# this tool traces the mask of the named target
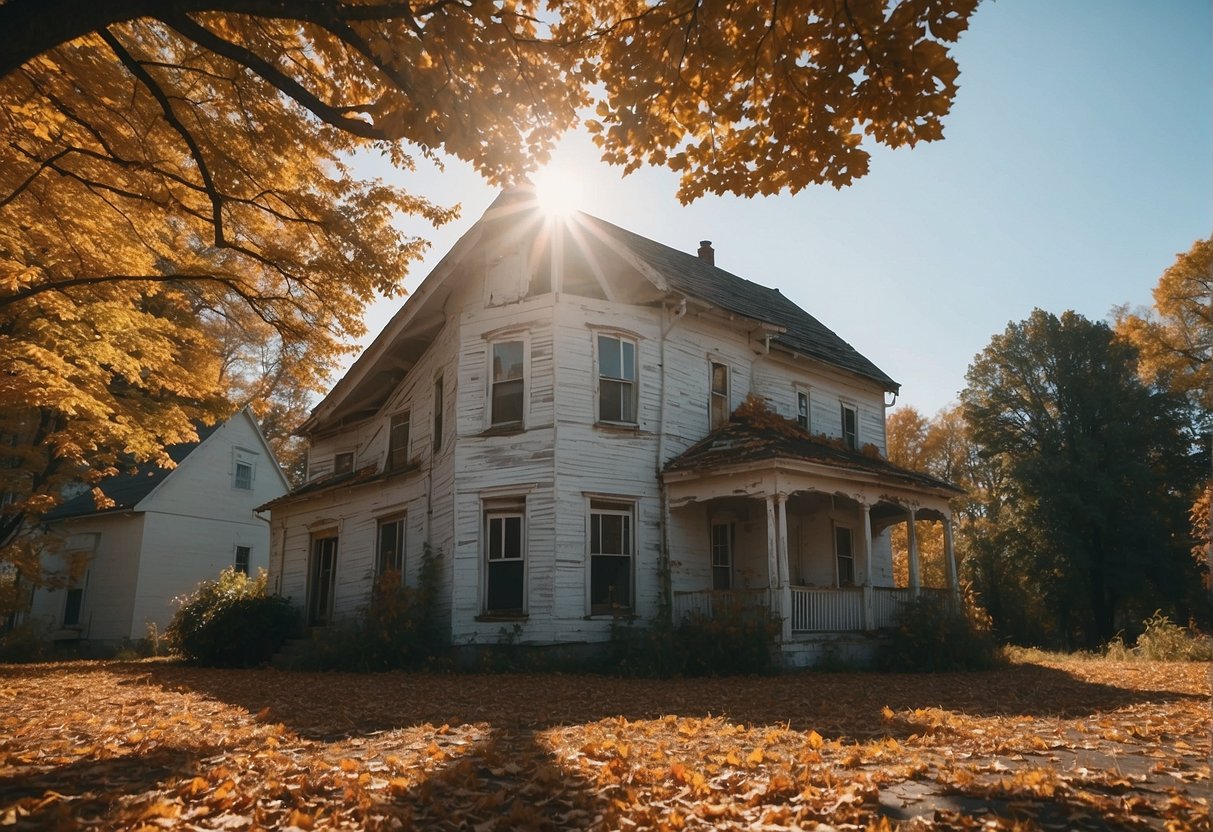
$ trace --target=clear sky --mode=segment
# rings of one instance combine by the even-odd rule
[[[790,196],[760,198],[708,197],[684,207],[677,200],[675,174],[648,168],[628,177],[601,162],[585,135],[569,135],[552,162],[579,193],[578,208],[665,244],[693,253],[702,239],[714,242],[717,266],[780,290],[865,354],[903,386],[898,404],[911,404],[929,415],[955,400],[971,358],[1011,321],[1025,319],[1036,306],[1057,313],[1070,309],[1101,320],[1118,304],[1146,305],[1161,272],[1213,227],[1213,3],[1199,0],[985,0],[954,52],[961,68],[960,89],[942,141],[894,151],[875,150],[870,175],[839,192],[825,185]],[[452,161],[443,174],[421,170],[401,183],[443,204],[462,204],[462,218],[437,231],[406,222],[406,228],[434,241],[429,257],[410,273],[406,286],[413,289],[497,195],[467,167]],[[395,299],[377,304],[367,317],[369,343],[403,301]]]

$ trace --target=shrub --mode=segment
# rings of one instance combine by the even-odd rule
[[[297,615],[287,599],[266,593],[266,573],[262,569],[254,579],[232,567],[223,571],[217,580],[201,582],[192,594],[178,601],[180,606],[165,634],[170,647],[193,663],[222,667],[248,667],[267,662],[297,629]]]
[[[436,606],[440,556],[427,546],[424,550],[417,589],[405,585],[399,572],[385,571],[374,582],[370,601],[353,621],[332,626],[313,643],[311,654],[303,663],[315,669],[337,669],[363,672],[420,667],[435,659],[446,645],[438,622]]]
[[[916,672],[936,672],[985,669],[995,665],[997,655],[993,637],[981,612],[970,605],[957,603],[950,597],[927,593],[903,606],[897,628],[880,652],[880,669]]]
[[[1158,609],[1151,617],[1143,621],[1144,630],[1130,649],[1125,643],[1123,637],[1119,635],[1104,648],[1104,657],[1119,661],[1139,659],[1153,661],[1213,661],[1213,640],[1191,628],[1180,627]]]
[[[614,673],[633,676],[667,677],[677,675],[695,676],[764,674],[773,672],[778,666],[773,653],[775,640],[781,629],[781,620],[764,607],[747,606],[741,603],[718,603],[711,616],[695,614],[676,626],[662,620],[645,626],[630,623],[613,625],[607,668]]]
[[[16,626],[7,632],[0,634],[0,663],[25,663],[37,661],[46,657],[49,649],[48,635],[43,627],[33,622],[28,622]]]

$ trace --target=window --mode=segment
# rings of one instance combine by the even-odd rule
[[[77,587],[67,589],[63,617],[63,627],[76,627],[80,625],[84,589]]]
[[[351,473],[354,468],[354,452],[344,452],[342,453],[337,453],[334,458],[333,474],[342,474]]]
[[[485,595],[485,612],[491,614],[522,614],[525,609],[525,576],[524,565],[525,543],[525,506],[521,504],[516,506],[485,509],[486,588]]]
[[[729,376],[729,367],[721,363],[711,362],[710,428],[714,430],[728,423],[730,415]]]
[[[850,586],[855,584],[853,538],[851,528],[836,525],[834,530],[835,544],[835,551],[837,563],[837,581],[839,586]]]
[[[857,425],[857,411],[855,407],[851,405],[842,403],[841,410],[842,436],[846,447],[851,450],[856,450],[858,446]]]
[[[633,423],[636,417],[635,385],[636,377],[635,346],[633,342],[607,335],[599,335],[597,340],[598,352],[599,396],[599,420],[604,422]]]
[[[443,379],[440,375],[435,381],[434,388],[434,413],[433,436],[433,451],[435,454],[440,451],[442,445],[443,435],[443,418],[444,402]]]
[[[603,614],[629,610],[632,606],[632,568],[634,507],[633,503],[602,500],[590,500],[590,614]]]
[[[514,424],[523,422],[524,398],[524,341],[509,341],[492,344],[491,390],[490,397],[491,418],[490,425]]]
[[[251,547],[238,545],[235,548],[234,567],[235,571],[248,575],[250,571]]]
[[[378,546],[376,560],[376,575],[381,575],[386,572],[392,571],[403,574],[405,562],[405,519],[403,517],[380,521],[378,528]]]
[[[797,423],[800,428],[806,431],[810,431],[810,400],[808,391],[797,391]]]
[[[235,466],[233,488],[243,490],[252,490],[254,468],[252,462],[237,460]]]
[[[390,422],[388,464],[389,470],[398,470],[408,465],[411,414],[408,410],[393,415]]]
[[[713,590],[728,590],[732,588],[732,525],[728,523],[713,523],[711,527],[711,550],[712,560]]]
[[[325,626],[332,620],[336,572],[336,560],[338,548],[338,536],[332,535],[313,537],[307,590],[308,598],[308,611],[307,620],[308,626]]]

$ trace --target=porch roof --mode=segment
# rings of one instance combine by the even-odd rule
[[[663,475],[666,480],[692,478],[696,474],[714,474],[751,469],[762,463],[764,467],[775,461],[811,464],[853,474],[868,475],[877,480],[947,497],[963,495],[965,490],[944,480],[896,465],[881,457],[873,446],[865,446],[865,452],[848,450],[837,440],[809,433],[794,422],[761,407],[743,405],[733,415],[732,420],[665,464]]]

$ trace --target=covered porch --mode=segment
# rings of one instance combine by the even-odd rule
[[[831,633],[862,633],[896,626],[903,605],[922,594],[933,593],[951,597],[958,593],[949,498],[963,493],[952,484],[894,466],[883,459],[840,449],[816,437],[763,435],[763,430],[733,423],[671,462],[663,474],[670,532],[672,613],[676,622],[695,614],[714,616],[724,609],[768,609],[782,621],[782,642],[789,643]],[[932,521],[943,525],[946,587],[923,587],[915,522]],[[895,584],[890,531],[904,523],[908,545],[908,579],[903,587]],[[728,454],[713,454],[713,437]]]

